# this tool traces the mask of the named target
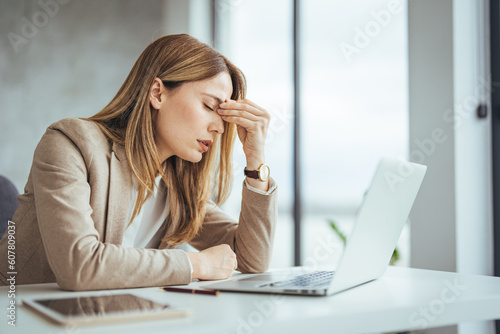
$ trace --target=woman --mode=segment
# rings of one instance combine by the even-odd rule
[[[15,227],[16,253],[15,268],[9,268],[5,261],[0,261],[0,280],[4,286],[14,270],[16,284],[56,282],[61,288],[71,290],[107,289],[190,283],[192,279],[221,279],[230,277],[235,268],[243,272],[262,272],[268,269],[277,214],[277,194],[275,182],[268,177],[269,170],[265,163],[264,144],[270,116],[268,112],[245,98],[245,81],[242,73],[224,57],[208,46],[187,35],[163,36],[149,45],[139,58],[113,100],[101,111],[88,119],[65,119],[50,125],[37,147],[24,194],[19,197],[19,207],[12,220]],[[231,154],[236,132],[242,143],[247,162],[239,225],[217,207],[228,197],[230,184]],[[187,252],[173,247],[187,241],[201,252]],[[7,259],[8,244],[5,236],[0,242],[0,255]]]

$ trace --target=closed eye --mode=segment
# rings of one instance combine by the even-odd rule
[[[213,111],[215,110],[213,109],[207,105],[205,103],[205,107],[210,110]]]

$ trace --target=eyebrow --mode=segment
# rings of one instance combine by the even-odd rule
[[[201,94],[209,97],[210,97],[214,99],[219,103],[217,104],[221,104],[223,101],[218,97],[212,94],[207,93],[203,93]]]

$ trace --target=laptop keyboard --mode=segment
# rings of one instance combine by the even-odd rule
[[[310,273],[299,275],[291,279],[273,282],[262,285],[261,287],[293,288],[296,289],[328,287],[335,271],[317,271]]]

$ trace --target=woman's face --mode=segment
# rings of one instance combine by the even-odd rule
[[[199,162],[202,158],[202,154],[209,150],[216,134],[222,134],[224,130],[223,120],[217,112],[218,104],[230,99],[232,94],[232,82],[230,76],[227,72],[222,72],[212,78],[200,81],[188,82],[172,90],[164,87],[160,80],[156,78],[151,90],[150,101],[157,114],[154,118],[155,139],[162,162],[174,155],[182,159],[192,162]]]

